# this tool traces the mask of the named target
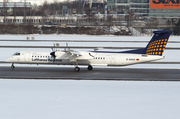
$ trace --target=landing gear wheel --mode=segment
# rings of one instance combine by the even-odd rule
[[[16,68],[15,67],[12,63],[11,68],[12,69]]]
[[[80,68],[79,67],[75,67],[74,70],[75,72],[79,72],[80,70]]]
[[[87,68],[88,70],[92,70],[93,68],[90,64]]]

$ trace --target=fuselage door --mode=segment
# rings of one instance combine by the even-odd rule
[[[30,53],[29,52],[25,52],[24,59],[25,62],[29,62],[30,60]]]

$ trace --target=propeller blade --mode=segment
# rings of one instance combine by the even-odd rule
[[[51,52],[54,52],[55,50],[55,43],[51,49]]]
[[[55,42],[54,45],[51,49],[52,50],[50,54],[52,56],[53,60],[54,63],[56,58],[55,51],[56,53],[55,46]]]
[[[66,41],[66,46],[68,49],[68,43]]]
[[[66,48],[67,50],[65,51],[70,51],[70,46],[69,48],[67,41],[66,43]]]
[[[55,62],[55,57],[53,57],[53,62]]]
[[[56,54],[55,56],[55,51],[51,52],[50,54],[53,58],[53,62],[55,62]]]
[[[54,52],[55,50],[55,42],[54,44]]]

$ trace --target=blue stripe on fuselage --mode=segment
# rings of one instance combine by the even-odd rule
[[[120,51],[116,52],[112,51],[91,51],[89,52],[100,53],[125,53],[138,54],[145,54],[145,48],[141,48],[141,49],[132,50],[124,51]]]

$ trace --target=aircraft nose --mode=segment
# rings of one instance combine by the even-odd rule
[[[4,61],[6,62],[10,62],[11,60],[11,58],[9,58]]]

